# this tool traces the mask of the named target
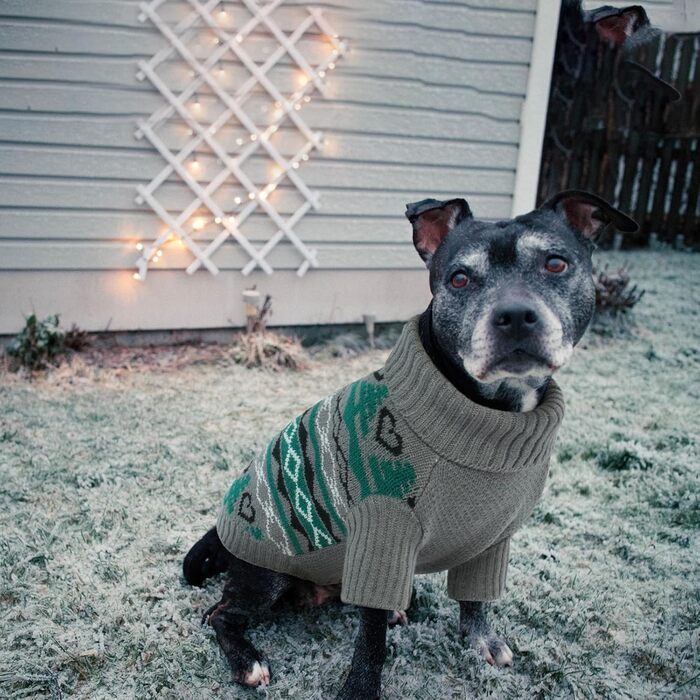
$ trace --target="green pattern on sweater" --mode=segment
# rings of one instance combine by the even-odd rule
[[[243,530],[256,540],[282,538],[285,551],[297,554],[321,549],[341,541],[348,534],[344,516],[351,504],[372,495],[382,495],[404,499],[415,485],[416,477],[414,466],[407,460],[393,458],[401,454],[401,437],[395,433],[395,420],[385,404],[390,392],[378,374],[352,383],[337,395],[321,401],[289,423],[267,446],[264,456],[253,462],[245,474],[234,481],[225,499],[227,512],[248,521]],[[264,514],[264,527],[259,526],[261,510]],[[263,489],[270,497],[259,501]]]

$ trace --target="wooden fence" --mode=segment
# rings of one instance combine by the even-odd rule
[[[623,242],[624,247],[644,246],[655,240],[700,248],[700,208],[698,193],[700,186],[700,72],[699,68],[700,34],[660,34],[631,52],[598,41],[590,32],[585,35],[586,49],[580,36],[573,46],[561,46],[561,28],[551,92],[538,194],[539,202],[561,189],[586,189],[601,195],[635,218],[641,229],[635,234],[627,234]]]

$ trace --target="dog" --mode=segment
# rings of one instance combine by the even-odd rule
[[[337,698],[379,698],[387,625],[406,624],[414,571],[444,570],[465,530],[471,529],[473,506],[459,510],[462,498],[476,490],[497,514],[483,530],[484,551],[471,549],[467,562],[449,570],[448,593],[459,601],[459,630],[464,640],[488,663],[500,667],[513,665],[513,652],[487,621],[487,601],[502,594],[507,563],[507,541],[502,532],[490,536],[494,521],[516,527],[529,515],[543,489],[551,446],[564,408],[552,375],[567,363],[593,317],[595,301],[591,256],[595,240],[608,223],[627,233],[638,229],[634,221],[599,197],[583,191],[563,191],[533,211],[510,220],[490,222],[475,219],[465,199],[428,199],[407,205],[406,215],[412,226],[414,246],[428,268],[432,299],[424,313],[408,324],[393,353],[409,352],[341,392],[336,402],[324,400],[287,427],[257,463],[250,464],[228,492],[219,522],[192,547],[183,563],[184,578],[199,587],[208,577],[228,571],[222,598],[205,613],[204,620],[212,626],[237,682],[252,687],[269,685],[272,676],[268,663],[243,634],[255,611],[271,609],[285,599],[301,605],[319,605],[333,598],[360,605],[360,625],[349,673]],[[354,478],[361,482],[372,464],[373,478],[347,494],[346,522],[331,522],[318,494],[312,506],[327,517],[318,519],[311,539],[302,521],[312,510],[310,490],[296,514],[291,506],[276,513],[291,517],[288,537],[310,542],[300,557],[258,542],[273,532],[274,510],[256,497],[255,481],[278,460],[277,485],[289,499],[293,457],[297,467],[318,449],[328,449],[325,465],[338,469],[342,478],[325,484],[339,494],[323,494],[329,507]],[[511,427],[534,424],[550,426],[521,444],[519,457],[539,473],[526,498],[511,508],[506,495],[514,483],[519,490],[529,474],[505,470],[485,475],[478,460],[489,460],[510,438]],[[419,435],[449,435],[448,462],[469,452],[467,470],[444,466],[439,455],[418,493],[408,460],[413,421]],[[334,407],[352,433],[345,444],[332,430],[321,434],[324,411],[331,426]],[[311,581],[300,562],[316,561],[322,554],[332,563]],[[482,419],[499,440],[475,432],[478,450],[472,455],[470,425]],[[435,420],[421,422],[426,407],[413,410],[426,394],[439,409]],[[451,516],[440,512],[440,489],[459,504]],[[362,433],[374,450],[367,460],[354,454]],[[417,515],[421,501],[437,503],[430,522]],[[323,533],[347,529],[347,541],[322,541]],[[492,564],[487,555],[500,562],[497,574],[484,573]],[[420,371],[407,381],[414,356]],[[382,505],[356,516],[366,503]],[[370,520],[364,531],[356,522]],[[317,477],[307,471],[308,482]]]

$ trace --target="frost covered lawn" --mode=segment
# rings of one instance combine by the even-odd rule
[[[220,580],[199,591],[182,584],[180,563],[189,546],[212,524],[224,489],[259,447],[290,418],[318,398],[381,364],[384,354],[377,352],[353,359],[316,362],[308,373],[266,374],[219,362],[145,370],[60,370],[33,384],[14,376],[0,375],[0,696],[106,698],[253,698],[257,694],[234,686],[211,631],[199,625],[200,614],[219,596]],[[457,638],[457,605],[445,597],[443,575],[417,577],[418,606],[408,627],[391,629],[384,679],[385,698],[698,697],[699,685],[698,418],[700,383],[700,255],[637,253],[612,257],[634,263],[632,277],[646,288],[631,336],[606,339],[590,335],[560,379],[567,398],[567,414],[555,451],[548,488],[534,516],[513,542],[508,594],[491,615],[517,655],[514,670],[497,670],[479,663]],[[269,698],[330,698],[349,664],[357,621],[351,606],[334,605],[315,611],[285,613],[256,625],[250,637],[269,657],[274,672]]]

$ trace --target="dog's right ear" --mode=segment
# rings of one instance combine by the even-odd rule
[[[443,201],[428,199],[406,205],[406,216],[413,226],[413,243],[424,262],[428,265],[432,256],[449,232],[462,221],[472,217],[472,213],[466,201],[460,197],[452,200]]]

